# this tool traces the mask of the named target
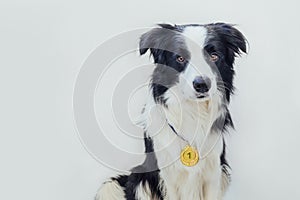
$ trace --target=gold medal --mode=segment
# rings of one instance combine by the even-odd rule
[[[198,151],[194,148],[188,145],[188,146],[185,147],[181,152],[180,158],[182,163],[187,166],[193,166],[197,164],[199,160],[199,158]]]

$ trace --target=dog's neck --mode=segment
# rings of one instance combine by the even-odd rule
[[[202,137],[210,133],[213,122],[217,119],[220,114],[222,113],[220,109],[221,107],[218,98],[212,98],[203,102],[188,100],[182,101],[180,105],[176,104],[168,104],[168,108],[164,108],[166,120],[176,131],[179,134],[183,136],[186,140],[190,142],[194,140],[196,134]]]
[[[176,132],[183,136],[186,140],[191,141],[195,138],[196,133],[202,137],[210,133],[212,125],[217,118],[224,113],[221,104],[221,98],[217,94],[206,101],[198,101],[185,99],[181,99],[176,102],[171,102],[167,101],[166,105],[162,105],[153,101],[155,99],[149,98],[141,118],[140,123],[143,127],[146,133],[151,136],[156,135],[157,131],[162,128],[170,130],[169,124],[173,127]]]

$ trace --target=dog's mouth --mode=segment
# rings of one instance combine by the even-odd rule
[[[196,93],[197,100],[198,99],[204,99],[210,96],[206,93]]]

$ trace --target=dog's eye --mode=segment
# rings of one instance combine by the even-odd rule
[[[215,62],[219,60],[219,56],[215,53],[211,53],[213,54],[210,54],[210,60],[211,62]]]
[[[183,63],[185,60],[185,58],[181,56],[178,56],[176,60],[178,61],[176,62]]]

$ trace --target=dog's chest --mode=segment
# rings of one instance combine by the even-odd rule
[[[166,191],[166,199],[170,199],[168,200],[175,199],[173,200],[180,199],[201,199],[200,194],[201,196],[201,184],[202,186],[200,175],[201,177],[200,171],[194,170],[188,170],[178,165],[174,166],[172,166],[168,168],[161,171],[161,177],[164,181],[164,187]]]
[[[192,167],[188,167],[183,165],[180,160],[176,161],[175,163],[161,170],[160,175],[163,181],[166,195],[166,199],[170,200],[191,199],[203,199],[203,189],[205,185],[208,180],[208,176],[210,178],[217,176],[216,172],[220,168],[219,159],[216,154],[212,154],[212,155],[208,157],[204,160],[200,160],[198,164]]]
[[[203,189],[210,178],[214,178],[218,177],[220,169],[220,157],[222,150],[222,140],[219,134],[214,133],[210,133],[206,139],[200,134],[194,139],[198,139],[199,143],[193,143],[198,152],[200,157],[198,163],[195,165],[190,167],[186,166],[181,162],[180,157],[181,152],[187,144],[187,143],[176,137],[175,138],[170,135],[164,134],[165,138],[159,138],[164,141],[173,139],[172,145],[168,146],[164,151],[158,152],[156,154],[158,163],[161,170],[160,175],[164,183],[164,187],[166,191],[166,199],[172,200],[189,199],[203,199]],[[161,145],[155,145],[156,148]],[[171,134],[173,133],[167,132]]]

